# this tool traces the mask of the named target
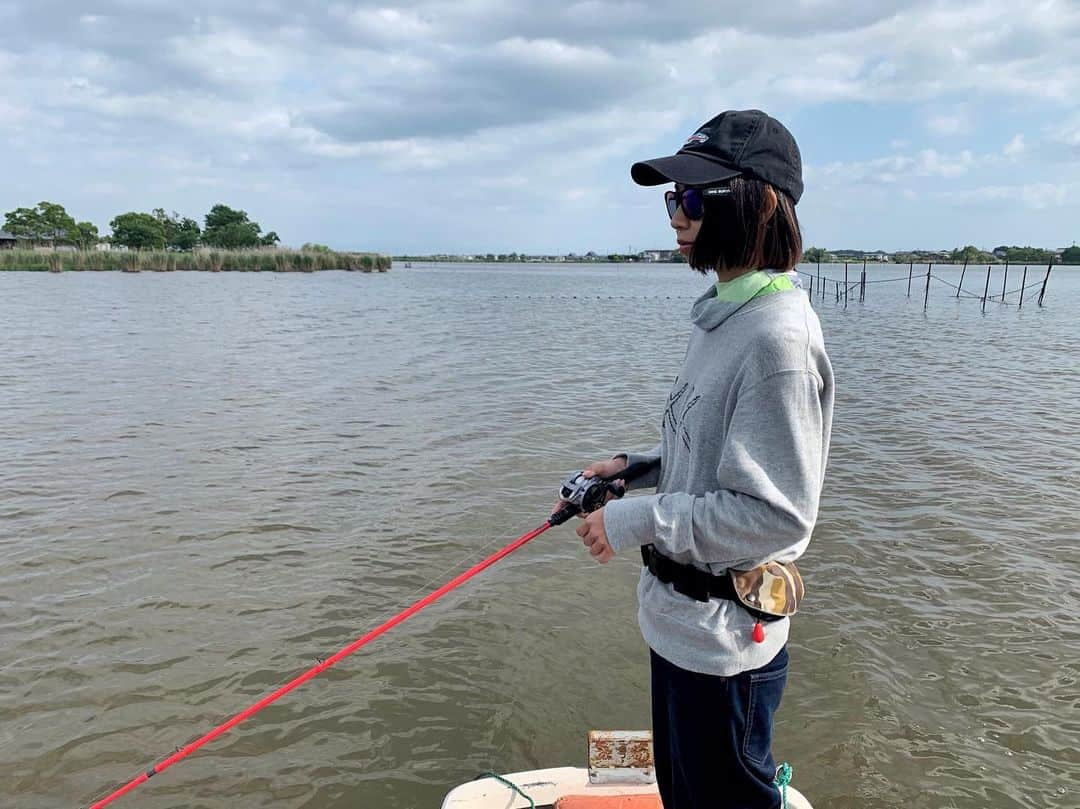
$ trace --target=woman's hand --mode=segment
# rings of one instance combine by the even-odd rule
[[[593,512],[584,516],[582,524],[576,529],[576,533],[581,537],[584,545],[588,548],[590,553],[596,561],[602,564],[610,560],[615,554],[609,543],[604,526],[603,507]]]

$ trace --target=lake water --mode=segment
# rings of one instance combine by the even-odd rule
[[[398,265],[389,274],[0,274],[0,806],[69,807],[90,803],[355,638],[478,559],[544,521],[562,475],[619,449],[650,447],[689,332],[688,307],[708,281],[676,265]],[[1080,504],[1080,270],[1055,269],[1043,309],[1028,290],[1023,308],[962,298],[935,280],[925,313],[923,279],[906,296],[907,267],[870,267],[868,291],[866,302],[816,299],[838,382],[834,436],[819,525],[803,563],[809,596],[791,631],[791,675],[777,727],[776,758],[792,762],[797,786],[819,807],[994,809],[1080,806]],[[551,530],[453,594],[117,802],[117,807],[437,807],[448,788],[479,773],[583,764],[587,729],[648,727],[647,652],[635,625],[635,558],[594,565],[570,529]],[[964,287],[981,295],[986,270],[969,272]],[[959,269],[934,270],[955,284]]]

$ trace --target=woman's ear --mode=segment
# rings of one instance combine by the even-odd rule
[[[764,190],[762,216],[761,222],[764,225],[770,222],[778,206],[778,199],[775,191],[771,185],[766,185]]]

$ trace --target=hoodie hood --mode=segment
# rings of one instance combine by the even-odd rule
[[[697,299],[691,308],[691,321],[700,328],[707,331],[714,329],[740,310],[753,299],[767,295],[802,288],[797,271],[783,272],[767,270],[758,270],[741,275],[730,281],[716,283]]]

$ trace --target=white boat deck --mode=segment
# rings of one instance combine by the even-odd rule
[[[534,800],[537,809],[555,806],[557,800],[569,796],[657,796],[656,784],[642,785],[590,784],[588,769],[583,768],[561,767],[500,775]],[[508,786],[493,778],[482,778],[454,788],[444,799],[441,809],[528,809],[530,802]],[[787,809],[812,809],[810,802],[790,785],[787,789]]]

